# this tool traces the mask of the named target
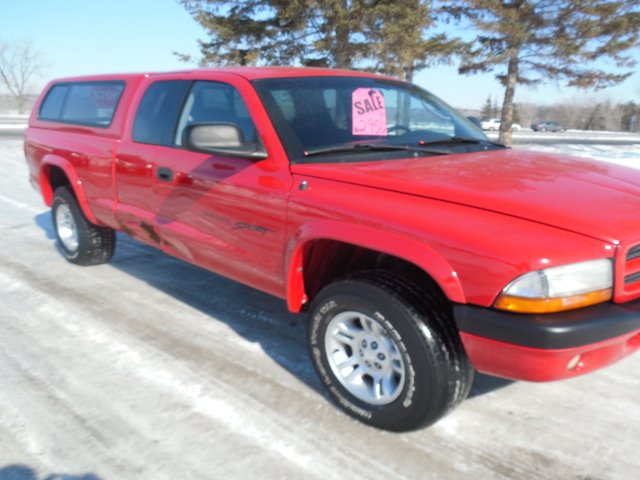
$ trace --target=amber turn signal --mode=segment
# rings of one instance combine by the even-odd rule
[[[514,312],[539,314],[557,312],[584,307],[611,300],[613,291],[611,287],[599,290],[565,297],[553,298],[527,298],[508,295],[504,293],[499,296],[494,305],[495,308]]]

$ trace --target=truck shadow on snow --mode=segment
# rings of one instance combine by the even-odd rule
[[[287,309],[284,301],[168,255],[153,247],[137,241],[124,234],[118,233],[116,252],[109,265],[145,282],[153,287],[214,319],[221,320],[247,341],[258,344],[267,355],[305,384],[328,397],[314,370],[307,351],[305,330],[306,314],[291,314]],[[510,385],[512,381],[476,373],[469,397],[480,396]],[[49,212],[35,216],[35,222],[46,234],[48,239],[55,241],[55,235]]]

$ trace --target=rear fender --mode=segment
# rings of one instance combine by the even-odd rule
[[[300,227],[291,238],[286,250],[287,265],[285,270],[287,275],[286,294],[287,304],[290,311],[299,312],[308,299],[304,283],[304,255],[305,247],[315,240],[335,240],[400,258],[417,266],[430,276],[440,287],[450,301],[460,303],[466,303],[464,292],[456,273],[450,264],[432,248],[410,237],[365,226],[354,225],[331,221],[320,221],[312,224],[307,224]]]
[[[97,220],[89,207],[83,187],[82,182],[72,165],[69,161],[62,157],[54,155],[48,155],[43,158],[40,171],[40,188],[45,202],[47,206],[51,206],[54,192],[50,182],[50,173],[53,166],[62,169],[69,180],[76,198],[85,216],[90,223],[94,224],[98,224]]]

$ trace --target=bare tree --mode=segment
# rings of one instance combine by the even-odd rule
[[[14,44],[4,43],[0,43],[0,77],[3,83],[9,92],[15,99],[19,113],[23,113],[31,84],[33,80],[41,75],[42,63],[42,57],[40,53],[35,50],[29,40]]]

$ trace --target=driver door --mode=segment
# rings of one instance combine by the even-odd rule
[[[145,159],[151,185],[150,194],[144,201],[152,204],[153,229],[152,240],[168,253],[270,293],[282,296],[284,263],[286,205],[291,182],[290,171],[277,166],[271,154],[265,159],[238,158],[190,151],[183,148],[182,135],[188,125],[203,123],[232,123],[239,127],[245,138],[260,138],[241,91],[251,88],[247,83],[238,85],[243,79],[219,79],[208,75],[207,79],[190,81],[182,100],[169,134],[157,139],[156,145],[143,145],[135,139],[135,131],[129,143],[123,142],[121,149],[135,154],[128,157]]]

